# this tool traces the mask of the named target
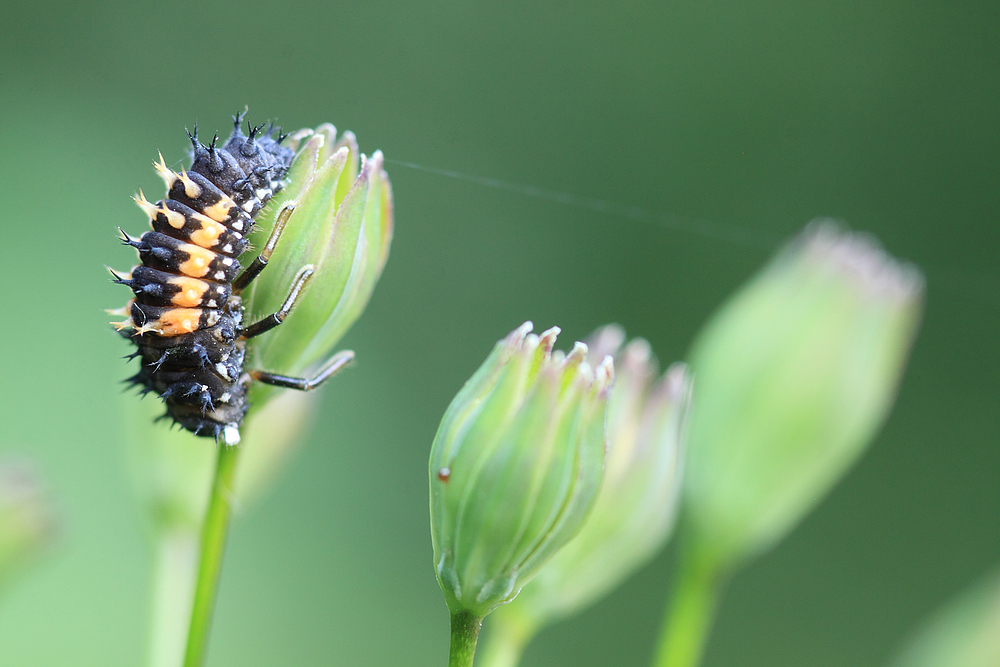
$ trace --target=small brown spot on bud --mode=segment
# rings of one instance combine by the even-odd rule
[[[449,467],[442,467],[437,474],[439,480],[446,483],[450,477],[451,471]]]

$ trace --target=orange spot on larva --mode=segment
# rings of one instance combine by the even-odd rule
[[[184,276],[175,276],[170,279],[170,284],[174,285],[178,287],[178,292],[172,297],[171,302],[174,306],[189,307],[194,307],[203,305],[205,295],[209,288],[209,283],[197,279]]]
[[[197,330],[202,310],[198,309],[176,308],[167,311],[162,314],[159,319],[152,323],[156,330],[163,336],[169,337],[191,333]]]
[[[204,276],[209,272],[211,262],[218,257],[215,253],[194,244],[182,244],[179,249],[188,254],[189,258],[177,267],[183,275],[199,278]]]
[[[211,206],[207,207],[203,211],[205,215],[218,222],[224,222],[229,218],[230,210],[236,206],[234,201],[224,194],[222,199]]]
[[[200,223],[200,228],[190,234],[190,240],[199,246],[205,248],[209,248],[218,244],[219,237],[225,230],[224,226],[206,216],[198,214],[194,214],[194,219]]]

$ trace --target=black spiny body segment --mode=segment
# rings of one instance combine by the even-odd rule
[[[235,130],[220,148],[217,135],[207,147],[192,134],[192,167],[175,174],[161,158],[156,168],[168,187],[166,198],[153,204],[140,193],[135,199],[151,219],[152,230],[135,239],[122,232],[123,242],[137,249],[141,263],[127,275],[114,274],[115,281],[132,289],[136,297],[121,311],[129,319],[115,324],[122,335],[135,343],[142,366],[129,382],[160,395],[166,404],[168,416],[185,429],[202,436],[211,436],[230,445],[239,442],[239,428],[248,409],[247,388],[253,379],[308,390],[343,366],[350,358],[332,359],[314,380],[303,380],[244,370],[245,340],[277,326],[291,309],[312,273],[312,267],[302,267],[280,312],[245,328],[240,292],[263,269],[293,208],[284,208],[262,253],[241,276],[238,258],[247,246],[247,239],[259,211],[282,186],[293,157],[292,150],[281,145],[283,136],[269,128],[249,126],[246,136],[241,130],[242,114],[234,117]]]

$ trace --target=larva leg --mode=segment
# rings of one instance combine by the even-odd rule
[[[347,366],[354,358],[354,351],[346,350],[334,354],[319,370],[313,378],[298,378],[280,375],[263,371],[251,371],[250,376],[255,380],[271,385],[305,391],[314,389]]]
[[[314,272],[314,267],[309,264],[300,269],[284,302],[278,311],[254,323],[243,329],[241,334],[244,339],[249,339],[264,333],[280,325],[291,311]]]
[[[284,206],[277,216],[274,226],[263,248],[258,256],[234,281],[232,286],[234,294],[238,294],[250,284],[263,270],[266,266],[281,236],[290,217],[295,209],[295,204],[289,203]]]

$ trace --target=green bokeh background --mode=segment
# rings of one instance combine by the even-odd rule
[[[248,104],[254,120],[276,115],[290,129],[328,121],[357,132],[364,153],[381,147],[386,156],[748,229],[707,237],[688,228],[614,216],[391,165],[398,223],[390,261],[366,314],[344,342],[360,361],[325,390],[322,415],[301,452],[266,500],[241,516],[231,535],[209,665],[444,665],[448,616],[432,572],[425,465],[434,430],[449,400],[498,339],[525,319],[563,327],[565,344],[612,320],[649,339],[664,362],[682,357],[707,315],[767,258],[775,243],[815,216],[834,216],[878,235],[892,252],[920,264],[928,275],[927,316],[894,412],[871,452],[786,542],[738,575],[724,600],[705,665],[882,665],[918,620],[1000,560],[1000,267],[1000,139],[1000,4],[983,2],[639,2],[213,3],[7,2],[0,8],[0,271],[4,324],[0,332],[0,449],[34,456],[61,506],[61,538],[0,598],[0,665],[135,666],[145,651],[150,562],[147,539],[128,484],[122,414],[137,400],[119,395],[127,345],[108,330],[102,308],[123,304],[125,291],[109,283],[103,265],[129,267],[133,254],[115,242],[116,225],[137,234],[146,224],[129,197],[139,187],[152,196],[162,189],[150,165],[159,150],[175,165],[186,156],[185,125],[228,132],[228,115]],[[670,554],[665,554],[598,607],[542,635],[529,649],[524,666],[646,665],[669,581]]]

